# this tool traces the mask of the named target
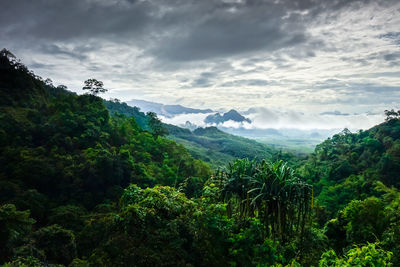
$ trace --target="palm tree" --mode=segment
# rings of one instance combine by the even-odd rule
[[[294,171],[290,168],[282,161],[278,161],[274,163],[268,163],[264,161],[260,164],[258,173],[252,177],[251,182],[252,188],[249,192],[252,198],[251,205],[258,211],[258,215],[268,228],[269,232],[273,235],[284,241],[285,237],[291,236],[295,233],[303,233],[304,229],[305,223],[310,213],[312,194],[312,187],[295,176]]]
[[[221,172],[220,175],[225,177],[226,181],[222,190],[222,195],[225,201],[228,205],[228,215],[230,216],[236,211],[239,215],[240,218],[246,215],[250,212],[250,200],[248,191],[250,190],[250,181],[252,176],[257,172],[256,167],[256,162],[245,159],[241,160],[237,160],[231,164],[231,162],[228,166],[228,171],[225,173]],[[236,206],[237,210],[234,210]]]
[[[295,176],[295,172],[282,161],[277,161],[274,163],[263,161],[258,163],[245,159],[238,160],[229,166],[225,185],[223,189],[224,200],[228,203],[228,212],[233,210],[232,205],[237,204],[239,217],[246,216],[251,216],[258,217],[265,225],[267,235],[275,237],[282,241],[286,241],[290,237],[296,234],[303,235],[305,224],[309,217],[311,208],[312,196],[312,187]]]

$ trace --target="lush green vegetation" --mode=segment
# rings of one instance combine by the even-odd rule
[[[225,166],[237,158],[241,159],[246,158],[253,159],[255,158],[259,160],[266,159],[274,161],[282,159],[288,162],[291,166],[298,165],[301,160],[293,154],[279,151],[270,146],[245,138],[226,133],[220,130],[215,127],[199,128],[193,131],[168,124],[162,124],[166,130],[169,138],[184,146],[194,158],[201,160],[208,163],[214,169]],[[122,114],[128,117],[133,117],[143,129],[150,129],[149,124],[149,116],[140,111],[138,107],[131,107],[115,98],[114,100],[103,101],[111,114]]]
[[[9,266],[268,266],[400,266],[400,194],[399,190],[400,138],[400,121],[397,114],[390,113],[386,122],[371,129],[353,134],[347,130],[320,144],[306,161],[287,154],[283,154],[251,141],[226,134],[214,128],[199,129],[193,132],[161,123],[154,114],[146,114],[117,101],[105,101],[94,95],[77,95],[67,91],[64,86],[54,87],[49,80],[44,81],[18,62],[10,52],[3,50],[0,54],[0,217],[0,265]],[[224,168],[210,169],[209,164],[193,157],[197,151],[197,158],[207,157],[213,167],[231,161]],[[190,150],[170,139],[185,140]],[[216,164],[212,161],[220,156]]]

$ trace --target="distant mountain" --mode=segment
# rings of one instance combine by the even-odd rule
[[[215,113],[217,114],[207,116],[204,121],[205,123],[214,124],[221,124],[227,121],[231,120],[237,122],[246,122],[251,123],[251,120],[243,116],[238,112],[235,110],[233,109],[222,115],[219,113]]]
[[[182,114],[197,113],[210,113],[214,111],[210,109],[198,109],[190,108],[179,105],[166,105],[159,103],[142,100],[138,100],[134,99],[130,101],[125,102],[129,105],[139,107],[142,111],[146,113],[149,112],[154,112],[159,115],[166,117],[172,117],[176,115]]]
[[[190,122],[185,123],[186,128],[182,128],[171,124],[163,124],[169,133],[168,137],[176,142],[185,146],[185,147],[194,158],[202,160],[208,163],[215,168],[226,165],[236,158],[245,158],[254,159],[252,158],[274,160],[279,158],[292,163],[295,157],[290,153],[283,153],[271,146],[249,139],[224,132],[215,127],[198,128]],[[111,114],[122,114],[129,117],[133,116],[143,129],[149,129],[147,115],[139,110],[137,107],[132,107],[124,103],[104,100],[104,102]]]

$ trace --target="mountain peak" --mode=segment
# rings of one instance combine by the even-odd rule
[[[251,120],[241,115],[240,113],[233,109],[230,110],[222,115],[219,113],[215,113],[217,114],[207,116],[204,121],[207,123],[213,123],[218,124],[223,123],[230,120],[237,122],[246,122],[251,123]]]

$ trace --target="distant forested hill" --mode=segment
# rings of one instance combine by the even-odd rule
[[[328,139],[316,147],[315,152],[311,154],[307,162],[302,168],[303,177],[307,177],[309,182],[314,184],[316,192],[319,194],[318,200],[320,204],[326,206],[328,215],[332,216],[352,200],[355,199],[363,199],[372,195],[378,195],[374,189],[375,183],[379,181],[389,186],[394,186],[400,189],[400,119],[393,118],[368,130],[362,131],[355,133],[345,130]]]
[[[117,99],[113,100],[103,100],[104,104],[109,111],[111,115],[121,114],[126,116],[127,117],[134,117],[136,121],[142,129],[150,130],[149,123],[149,119],[146,115],[145,113],[141,112],[139,108],[137,107],[132,107],[123,102],[121,102]]]
[[[208,163],[213,167],[223,167],[236,158],[263,159],[273,160],[280,159],[288,161],[292,164],[297,164],[300,159],[290,153],[283,153],[269,146],[253,140],[226,133],[214,127],[200,128],[193,130],[195,131],[168,124],[162,124],[168,131],[168,137],[180,144],[184,145],[187,150],[197,159],[203,160]],[[142,128],[146,129],[149,128],[148,123],[148,117],[136,107],[131,107],[125,103],[115,100],[104,100],[105,104],[111,114],[122,114],[126,116],[133,116]]]

